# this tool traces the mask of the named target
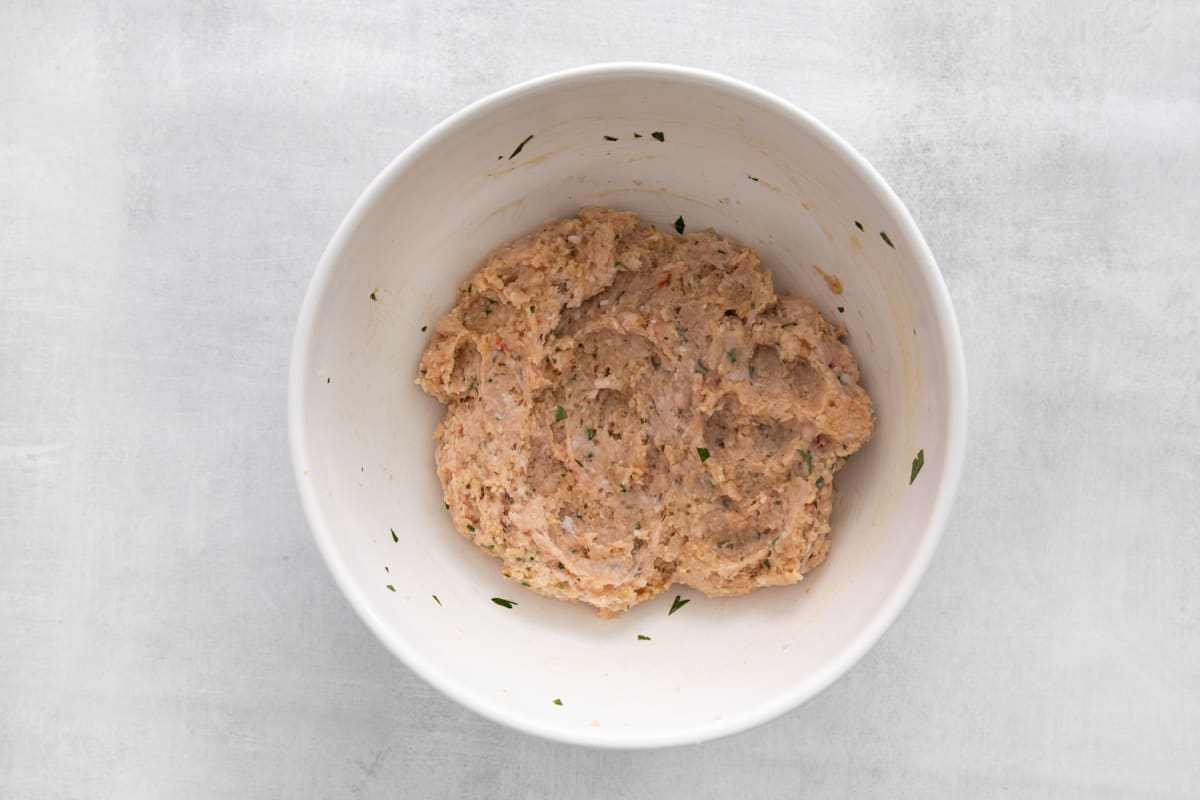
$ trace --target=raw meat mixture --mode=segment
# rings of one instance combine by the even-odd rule
[[[461,533],[502,561],[505,575],[542,594],[592,604],[605,616],[615,615],[679,582],[711,596],[743,594],[760,587],[795,583],[828,555],[835,472],[872,435],[873,411],[841,327],[832,326],[807,299],[776,293],[755,252],[709,231],[676,236],[642,223],[634,213],[585,208],[578,217],[549,225],[498,250],[460,287],[455,308],[438,322],[420,365],[419,384],[448,407],[437,433],[437,468],[454,524]]]

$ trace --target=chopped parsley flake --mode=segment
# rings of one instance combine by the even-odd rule
[[[660,142],[664,142],[665,138],[664,133],[660,131],[656,131],[651,133],[652,138],[653,138]]]
[[[810,450],[797,450],[797,452],[807,465],[808,469],[808,474],[811,475],[813,471],[812,458]]]
[[[618,484],[620,492],[627,492],[628,490],[627,486],[622,483]]]
[[[677,232],[681,235],[684,233],[685,227],[685,223],[683,217],[679,216],[675,222],[674,226]]]
[[[536,305],[531,305],[529,308],[530,314],[535,313],[536,309]]]
[[[762,564],[765,569],[770,570],[771,566],[769,558],[763,558]]]
[[[894,245],[888,236],[886,232],[881,231],[880,235],[883,241],[890,247],[894,249]]]
[[[603,140],[610,141],[614,141],[612,142],[618,141],[618,138],[612,136],[606,135],[602,137],[605,139]]]
[[[423,332],[427,331],[427,325],[423,325],[421,328],[422,333]]]
[[[747,175],[747,177],[751,180],[755,182],[759,182],[759,178],[756,177],[751,175]]]
[[[661,369],[661,361],[657,356],[653,355],[650,358],[651,364],[655,370]]]
[[[521,152],[526,144],[533,138],[533,134],[530,134],[517,146],[509,157],[508,157],[510,161],[512,159]]]
[[[736,355],[736,349],[731,349],[727,351],[727,356],[730,363],[736,363],[737,358]]]
[[[376,291],[372,291],[369,296],[369,298],[373,301],[377,301]]]
[[[469,531],[473,533],[476,530],[474,526],[470,524],[466,526],[468,530]]]
[[[567,413],[561,405],[556,407],[555,414],[555,422],[561,422],[567,418]]]
[[[634,138],[643,138],[641,134],[636,132],[633,134]]]
[[[924,452],[922,448],[913,460],[912,463],[910,478],[910,485],[912,484],[924,465]]]
[[[439,606],[443,606],[440,600],[436,594],[431,595],[431,596]]]
[[[393,540],[393,542],[398,543],[398,537],[394,530],[395,529],[389,529]]]
[[[394,592],[396,591],[393,585],[387,583],[386,588],[390,591]]]
[[[637,640],[642,641],[650,641],[651,637],[640,634],[637,635]]]
[[[673,602],[671,607],[668,612],[668,616],[673,614],[685,605],[690,602],[690,599],[682,599],[678,594]]]
[[[642,529],[642,525],[640,521],[635,524],[634,529],[636,530],[640,530]]]
[[[513,600],[512,601],[497,597],[494,597],[490,599],[494,604],[510,609],[519,604]]]
[[[823,476],[817,478],[817,480],[815,484],[817,488],[823,488],[825,484],[825,481]]]
[[[702,463],[708,460],[710,456],[709,449],[702,447],[698,447],[697,452],[701,462]]]
[[[557,706],[563,706],[563,702],[560,698],[556,698],[553,700],[553,704]]]
[[[797,325],[797,323],[793,322],[789,322],[781,325],[781,329],[793,327]]]
[[[864,228],[860,221],[855,220],[855,225],[860,231],[864,231]]]
[[[709,371],[708,367],[703,363],[703,361],[698,359],[696,363],[696,367],[695,372],[702,374],[707,374]]]
[[[838,306],[836,310],[840,313],[844,313],[845,309],[843,306]]]
[[[586,428],[586,435],[588,440],[594,440],[597,432],[595,428]]]

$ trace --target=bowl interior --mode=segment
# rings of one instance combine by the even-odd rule
[[[760,722],[809,698],[848,668],[892,620],[930,555],[952,492],[962,445],[962,378],[953,319],[936,267],[905,211],[861,161],[817,125],[775,99],[732,82],[689,71],[644,67],[612,67],[565,74],[504,92],[453,118],[417,143],[371,186],[333,240],[311,288],[298,330],[291,389],[293,450],[306,511],[334,575],[371,628],[416,671],[474,709],[527,731],[575,742],[636,746],[700,740]],[[692,231],[710,226],[756,248],[780,289],[812,297],[831,320],[843,320],[878,416],[875,437],[838,475],[832,551],[828,561],[798,585],[731,599],[709,599],[681,586],[615,620],[601,620],[588,608],[545,599],[502,577],[500,565],[462,538],[449,523],[435,471],[432,433],[444,410],[413,383],[432,323],[451,307],[456,287],[497,246],[588,204],[630,209],[668,229],[681,214]],[[924,449],[925,469],[910,487],[910,468],[917,450]],[[673,616],[666,613],[676,593],[693,601]],[[818,270],[839,277],[845,289],[836,295]],[[493,596],[517,602],[511,611],[489,602]]]

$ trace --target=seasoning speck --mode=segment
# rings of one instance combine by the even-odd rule
[[[427,331],[427,325],[423,325],[421,328],[422,333],[423,332]]]
[[[685,222],[682,216],[679,216],[675,222],[674,226],[677,232],[681,235],[684,233],[685,227]]]
[[[553,704],[557,706],[563,706],[563,702],[560,698],[556,698],[553,700]]]
[[[394,592],[396,591],[393,585],[387,583],[386,587],[389,591]]]
[[[855,225],[860,231],[864,230],[863,226],[860,221],[855,220]]]
[[[640,634],[637,635],[637,640],[642,641],[650,641],[651,637]]]
[[[749,179],[755,182],[759,182],[759,178],[756,177],[751,175],[747,175],[748,179]]]
[[[607,141],[611,141],[613,142],[618,141],[618,138],[612,136],[606,135],[602,138]]]
[[[910,485],[912,484],[924,465],[924,452],[922,448],[913,460],[912,462],[910,478]]]
[[[512,159],[521,152],[526,144],[533,138],[533,134],[530,134],[517,146],[509,157],[508,157],[510,161]]]
[[[369,298],[373,301],[377,301],[376,291],[372,291],[369,296]]]
[[[665,142],[665,137],[663,131],[656,131],[651,133],[652,138],[653,138],[660,142]]]
[[[555,414],[555,421],[558,422],[565,420],[567,418],[567,414],[563,407],[560,405],[556,407]]]
[[[698,447],[697,450],[698,455],[702,463],[708,460],[710,456],[709,449],[702,447]]]
[[[519,604],[514,601],[512,601],[497,597],[490,598],[494,604],[510,609]]]
[[[880,235],[883,241],[890,247],[894,248],[893,244],[886,232],[881,231]]]
[[[398,543],[398,537],[394,530],[395,529],[389,529],[393,540],[393,542]]]
[[[668,612],[668,616],[673,614],[685,605],[690,602],[690,599],[681,599],[681,596],[677,595],[673,602],[671,607]]]

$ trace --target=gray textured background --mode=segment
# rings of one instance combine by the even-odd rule
[[[0,771],[0,797],[477,797],[928,796],[1197,797],[1200,793],[1200,133],[1200,5],[1186,2],[993,3],[792,3],[413,4],[387,8],[358,0],[315,11],[273,0],[245,5],[0,4]],[[910,207],[943,269],[962,324],[972,404],[965,478],[940,552],[906,612],[858,667],[812,703],[763,728],[711,744],[659,752],[592,752],[513,734],[447,701],[394,660],[358,621],[333,585],[306,529],[289,472],[284,423],[287,353],[302,294],[325,242],[363,186],[413,138],[464,104],[520,80],[583,62],[653,59],[717,69],[778,92],[832,126],[877,166]]]

